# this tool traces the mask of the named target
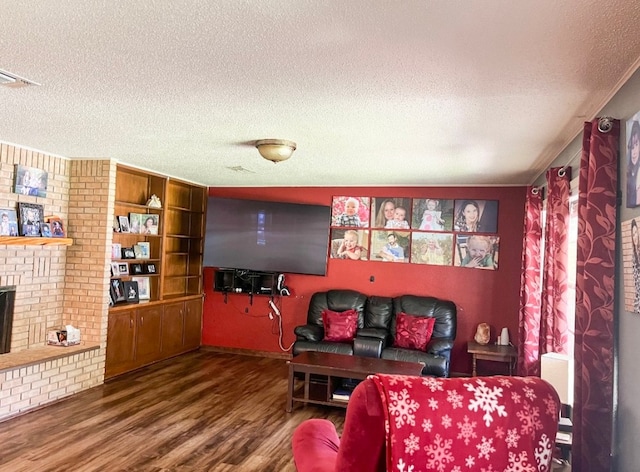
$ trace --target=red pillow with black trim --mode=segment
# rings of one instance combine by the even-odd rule
[[[432,335],[435,322],[435,318],[421,316],[411,315],[401,312],[396,316],[396,333],[394,342],[394,346],[397,347],[425,351],[428,343]]]
[[[341,312],[336,312],[325,308],[322,313],[322,317],[325,334],[323,340],[325,341],[338,342],[347,342],[352,341],[355,336],[357,327],[357,321],[358,315],[356,310],[352,309]]]

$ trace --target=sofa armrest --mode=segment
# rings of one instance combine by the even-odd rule
[[[450,352],[453,348],[454,344],[454,341],[449,339],[432,338],[427,345],[426,350],[427,353],[437,356],[442,356],[448,358],[450,357]]]
[[[304,340],[308,341],[317,342],[322,341],[324,337],[324,329],[322,326],[312,325],[306,324],[308,325],[301,325],[294,328],[294,332],[297,337],[297,340]]]

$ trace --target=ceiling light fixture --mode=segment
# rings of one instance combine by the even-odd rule
[[[24,87],[32,85],[36,86],[40,86],[41,84],[35,82],[24,78],[17,75],[0,69],[0,85],[3,85],[7,87],[16,88]]]
[[[289,159],[296,149],[296,143],[287,140],[277,139],[263,139],[255,142],[255,146],[262,157],[275,163]]]

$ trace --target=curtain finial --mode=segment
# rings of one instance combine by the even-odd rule
[[[613,118],[609,117],[602,117],[598,119],[598,130],[603,133],[608,133],[613,127]]]

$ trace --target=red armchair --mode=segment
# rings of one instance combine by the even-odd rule
[[[351,396],[347,410],[343,434],[340,439],[332,422],[313,418],[296,427],[292,440],[293,455],[298,472],[414,470],[455,470],[456,465],[462,470],[523,470],[550,471],[560,406],[557,393],[547,382],[535,377],[510,377],[436,378],[375,375],[360,383]],[[390,433],[385,434],[385,421]]]

